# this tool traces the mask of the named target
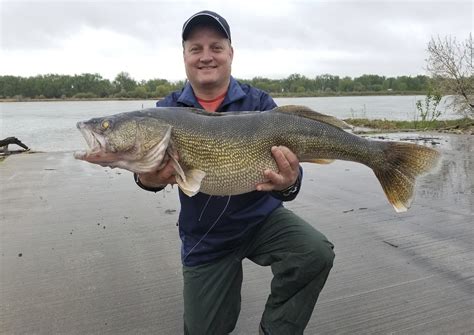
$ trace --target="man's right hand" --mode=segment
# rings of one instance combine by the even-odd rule
[[[149,172],[145,173],[139,173],[138,177],[140,181],[144,186],[153,188],[164,187],[169,184],[176,184],[175,170],[172,159],[168,158],[167,162],[164,167],[156,171]],[[178,160],[178,156],[175,156],[175,159]]]

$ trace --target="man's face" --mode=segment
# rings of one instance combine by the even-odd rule
[[[224,37],[221,32],[212,27],[202,26],[196,26],[190,33],[187,40],[184,43],[184,48],[183,52],[185,68],[187,77],[194,89],[218,88],[222,88],[228,84],[230,78],[233,55],[233,49],[230,44],[229,40]]]

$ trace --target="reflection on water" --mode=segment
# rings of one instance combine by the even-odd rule
[[[435,207],[438,202],[442,203],[442,207],[447,208],[454,212],[474,214],[474,136],[470,135],[450,135],[434,133],[429,134],[397,133],[393,134],[384,135],[384,137],[394,140],[409,140],[410,142],[428,146],[439,150],[442,154],[439,166],[434,170],[420,179],[417,186],[417,192],[416,197],[428,199]]]
[[[438,170],[433,173],[426,176],[422,179],[418,188],[418,196],[436,201],[442,201],[445,207],[449,207],[453,211],[466,211],[470,214],[474,213],[474,139],[472,135],[454,135],[452,136],[443,136],[440,147],[442,154],[442,159]]]

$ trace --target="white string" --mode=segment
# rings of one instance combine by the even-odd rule
[[[219,216],[208,230],[201,238],[191,249],[183,258],[183,262],[190,254],[204,239],[210,232],[214,227],[220,219],[228,207],[228,206],[230,202],[231,196],[228,196],[228,199],[226,204],[223,210],[220,214]],[[209,197],[208,201],[209,203],[209,199],[210,199]]]
[[[198,220],[198,222],[200,222],[205,210],[207,207],[211,198],[212,198],[212,195],[210,195],[205,205],[202,210]]]

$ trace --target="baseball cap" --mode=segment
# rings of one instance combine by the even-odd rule
[[[216,13],[212,11],[207,10],[203,10],[195,14],[188,19],[184,24],[182,30],[182,40],[185,41],[188,37],[189,34],[194,27],[198,24],[212,25],[216,27],[231,41],[230,27],[227,22],[223,17]]]

